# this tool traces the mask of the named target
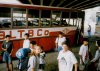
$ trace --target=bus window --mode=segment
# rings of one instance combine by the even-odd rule
[[[16,27],[25,27],[27,25],[26,22],[26,9],[14,8],[13,9],[13,26]]]
[[[31,27],[38,27],[39,25],[39,10],[37,10],[29,9],[28,12],[28,26]]]
[[[78,15],[77,17],[77,12],[71,12],[70,14],[70,18],[69,25],[72,26],[75,24],[74,21],[77,23],[77,19]],[[75,20],[76,18],[76,22]],[[76,25],[77,25],[77,24],[76,23]]]
[[[59,11],[53,11],[52,14],[52,26],[59,26],[61,22],[61,12]]]
[[[62,12],[62,16],[61,23],[62,26],[68,26],[69,22],[69,12]]]
[[[51,11],[49,10],[42,10],[41,13],[41,25],[42,27],[46,27],[50,26],[51,20]]]
[[[0,28],[10,28],[11,26],[11,9],[10,8],[0,7]]]

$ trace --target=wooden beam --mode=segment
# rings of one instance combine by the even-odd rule
[[[43,5],[43,0],[40,0],[40,5]]]
[[[71,8],[78,6],[86,2],[91,1],[89,0],[85,0],[77,4],[70,7]]]
[[[83,5],[75,8],[73,9],[78,9],[91,4],[98,2],[100,2],[100,0],[95,0],[97,1],[94,1],[90,3]]]
[[[63,7],[66,7],[77,1],[78,0],[75,0],[66,5]]]
[[[58,7],[66,1],[67,0],[62,0],[64,1],[60,0],[62,1],[56,6]]]
[[[81,8],[79,10],[84,10],[84,9],[87,9],[92,7],[95,7],[95,5],[91,5],[91,6],[86,6],[87,7]],[[100,4],[100,3],[99,3]],[[100,5],[99,6],[100,6]]]
[[[32,0],[28,0],[30,4],[33,4]]]
[[[49,6],[53,6],[51,5],[53,4],[55,0],[52,0],[50,4],[49,5]]]

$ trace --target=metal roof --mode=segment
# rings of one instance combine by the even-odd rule
[[[19,0],[21,3],[28,4],[38,5],[47,6],[60,7],[69,8],[82,10],[95,7],[100,6],[100,0]]]

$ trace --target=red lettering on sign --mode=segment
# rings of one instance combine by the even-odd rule
[[[31,38],[32,37],[34,36],[34,30],[28,30],[28,32]]]
[[[4,31],[0,31],[0,40],[4,39],[5,37],[5,32]]]
[[[26,30],[18,30],[18,31],[20,34],[20,38],[22,38],[22,33]]]
[[[11,38],[16,38],[16,36],[12,36],[12,31],[10,31],[10,34]]]
[[[37,36],[42,36],[42,29],[38,29],[37,32]]]
[[[44,33],[44,35],[49,35],[49,30],[45,30]]]

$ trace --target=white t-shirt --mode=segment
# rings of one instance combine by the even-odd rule
[[[29,48],[30,46],[30,40],[28,39],[26,40],[24,40],[23,44],[23,48]]]
[[[59,53],[58,58],[57,57],[59,66],[59,71],[72,71],[73,67],[73,65],[77,63],[77,60],[73,53],[70,51],[69,50],[65,52],[64,53],[62,49]]]
[[[95,54],[95,56],[92,60],[93,63],[94,61],[95,63],[96,59],[97,61],[100,56],[100,50],[97,50]]]
[[[42,64],[45,64],[45,54],[46,56],[45,52],[41,52],[40,55],[39,59],[40,58],[39,60],[41,61],[39,61],[41,65]]]
[[[79,54],[80,55],[81,55],[84,63],[86,63],[87,59],[88,61],[88,55],[89,57],[88,52],[88,46],[83,45],[80,47]],[[82,64],[81,58],[80,60],[80,64]]]
[[[34,71],[38,71],[39,67],[39,58],[35,56],[31,56],[29,59],[28,63],[28,67],[29,67],[27,71],[32,71],[32,67],[33,68],[36,70]]]
[[[58,46],[62,46],[62,43],[66,41],[66,38],[64,37],[61,38],[57,37],[55,42],[58,43]]]

